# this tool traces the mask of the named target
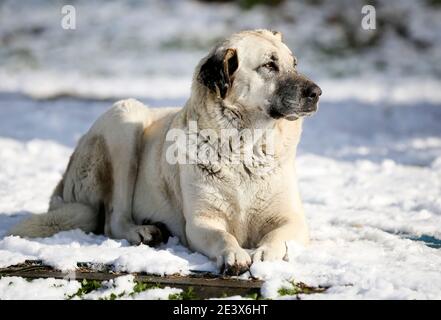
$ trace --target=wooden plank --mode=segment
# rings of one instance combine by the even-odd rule
[[[200,274],[193,274],[186,276],[175,275],[161,276],[139,273],[131,273],[135,278],[135,280],[149,284],[154,285],[166,286],[179,288],[186,290],[192,288],[196,296],[203,299],[207,298],[227,296],[259,294],[262,283],[260,280],[243,280],[226,277],[220,277],[204,273]],[[84,279],[88,280],[105,281],[128,274],[130,273],[119,272],[99,271],[83,266],[79,267],[75,272],[63,272],[44,265],[37,261],[27,261],[26,263],[5,268],[0,269],[0,276],[16,276],[30,279],[43,278],[70,279],[74,279],[80,281]]]
[[[259,296],[261,287],[263,282],[255,279],[248,280],[244,280],[207,273],[195,273],[186,276],[178,275],[161,276],[142,273],[131,273],[137,281],[153,285],[166,286],[178,288],[185,290],[192,289],[197,298],[203,299],[238,295],[243,296],[252,295]],[[116,272],[112,270],[112,266],[104,265],[96,265],[89,263],[78,263],[78,267],[75,271],[69,272],[64,272],[45,265],[40,261],[26,261],[25,263],[5,268],[0,268],[0,276],[16,276],[30,279],[43,278],[74,279],[80,281],[85,280],[107,281],[130,273]],[[323,292],[328,288],[306,286],[303,282],[296,284],[299,293],[319,293]]]

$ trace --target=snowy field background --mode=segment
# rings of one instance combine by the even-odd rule
[[[311,232],[312,242],[308,249],[290,245],[291,262],[261,263],[251,266],[252,275],[266,280],[261,295],[271,298],[297,298],[293,296],[279,296],[279,290],[293,279],[310,285],[331,287],[323,294],[301,295],[301,299],[441,299],[441,68],[441,8],[426,1],[379,1],[378,18],[396,22],[377,26],[381,37],[367,33],[359,28],[361,1],[338,0],[332,5],[325,2],[319,5],[312,1],[302,4],[286,1],[278,8],[259,6],[246,10],[232,4],[207,4],[195,1],[107,2],[74,1],[77,12],[77,31],[65,31],[60,26],[60,3],[49,1],[0,1],[0,268],[34,259],[63,270],[73,270],[79,261],[113,265],[116,270],[159,274],[188,273],[195,271],[217,272],[214,264],[201,254],[191,252],[172,238],[167,244],[155,249],[145,246],[132,247],[126,242],[84,233],[77,230],[60,233],[50,238],[30,240],[3,236],[10,226],[31,214],[45,212],[52,191],[62,174],[75,144],[96,118],[118,98],[136,97],[150,106],[182,105],[188,96],[192,71],[197,62],[219,38],[241,29],[264,27],[281,30],[299,60],[299,68],[314,79],[323,89],[319,112],[306,120],[297,163],[300,187]],[[2,277],[0,281],[0,299],[64,299],[80,289],[80,282],[54,279],[28,281],[12,277]],[[93,299],[122,294],[120,298],[161,299],[180,292],[178,288],[154,289],[130,295],[135,283],[130,275],[105,284],[85,297]],[[350,37],[352,46],[337,47]],[[348,36],[346,26],[353,26],[353,35]]]

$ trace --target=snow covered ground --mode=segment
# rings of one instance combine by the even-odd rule
[[[260,263],[252,266],[251,275],[264,279],[263,296],[271,298],[295,298],[279,295],[279,288],[289,286],[292,279],[311,285],[330,287],[325,293],[300,296],[304,299],[367,299],[441,299],[441,95],[438,60],[441,56],[440,10],[429,10],[419,1],[387,1],[386,10],[400,13],[410,9],[414,14],[409,29],[412,36],[433,43],[425,52],[410,46],[389,32],[383,43],[376,50],[329,60],[313,50],[308,37],[317,39],[324,45],[337,41],[341,31],[319,23],[329,8],[287,3],[284,8],[268,11],[258,7],[244,13],[234,6],[217,4],[215,8],[193,1],[132,2],[124,4],[108,1],[101,3],[78,1],[78,30],[68,35],[59,26],[59,8],[51,2],[42,0],[27,3],[5,0],[0,10],[0,268],[34,259],[64,270],[72,270],[78,262],[109,264],[122,271],[167,274],[201,271],[218,272],[214,264],[204,256],[190,251],[172,238],[167,244],[155,249],[145,246],[132,247],[126,243],[74,230],[43,239],[30,240],[3,236],[11,226],[31,214],[45,212],[50,194],[61,176],[76,142],[98,116],[119,97],[137,97],[150,106],[182,105],[188,95],[192,69],[214,40],[235,30],[265,26],[284,31],[288,43],[299,57],[300,67],[324,89],[319,112],[306,120],[297,163],[301,190],[313,241],[307,249],[290,244],[290,262]],[[76,280],[27,280],[4,276],[0,281],[0,299],[62,299],[74,295],[82,285]],[[83,298],[139,298],[162,299],[181,292],[174,288],[156,289],[133,293],[134,281],[130,275],[104,284],[100,288],[87,294]],[[387,62],[386,70],[373,68],[382,58]],[[159,19],[164,22],[161,28],[138,27],[158,24]],[[351,72],[336,77],[343,69]],[[13,14],[28,18],[15,19]],[[275,19],[285,13],[283,20]]]
[[[441,298],[441,125],[441,106],[428,103],[400,105],[362,102],[356,100],[326,101],[326,90],[319,112],[306,121],[298,162],[300,185],[311,230],[312,243],[306,250],[291,245],[292,262],[262,263],[254,265],[251,271],[253,275],[267,280],[262,292],[265,297],[277,297],[279,288],[292,279],[312,285],[331,286],[327,293],[301,297],[306,298],[402,298],[410,299]],[[69,99],[50,101],[37,101],[17,95],[1,95],[0,112],[0,266],[4,267],[30,259],[39,259],[45,263],[64,270],[74,269],[77,262],[113,264],[117,270],[160,274],[187,273],[197,270],[217,272],[214,264],[202,255],[191,252],[172,239],[157,250],[146,246],[131,247],[124,241],[117,241],[94,235],[87,235],[77,230],[61,233],[46,239],[29,240],[2,236],[9,227],[32,212],[45,212],[51,192],[63,172],[75,142],[99,114],[109,107],[110,103]],[[53,288],[53,280],[28,282],[3,277],[0,281],[0,298],[36,297],[32,288]],[[39,290],[39,298],[62,298],[78,287],[65,281],[63,289]],[[161,101],[147,100],[150,105],[160,105]]]

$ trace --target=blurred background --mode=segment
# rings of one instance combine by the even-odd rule
[[[441,76],[441,0],[395,0],[387,1],[339,0],[331,1],[317,0],[297,1],[269,0],[201,1],[191,0],[109,1],[1,0],[0,5],[0,91],[25,93],[33,97],[44,98],[66,95],[99,98],[134,96],[163,98],[164,96],[178,98],[187,96],[193,68],[213,44],[232,33],[243,29],[266,28],[281,31],[287,44],[298,57],[300,70],[316,80],[360,80],[359,85],[340,93],[333,87],[324,96],[337,98],[350,94],[372,99],[389,99],[396,89],[398,79],[400,87],[432,100],[434,94],[441,100],[439,90],[434,90]],[[67,4],[73,5],[76,10],[76,30],[66,30],[61,27],[61,7]],[[361,29],[362,8],[367,3],[376,8],[376,30]]]

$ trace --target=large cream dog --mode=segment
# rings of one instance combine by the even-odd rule
[[[152,109],[133,99],[121,101],[100,117],[81,139],[72,155],[64,175],[53,194],[48,213],[33,216],[14,227],[9,234],[32,237],[45,237],[63,230],[79,228],[87,232],[103,233],[111,238],[126,239],[133,244],[153,244],[166,237],[167,230],[190,247],[214,259],[227,274],[238,274],[246,270],[253,261],[287,259],[286,241],[293,240],[304,244],[308,242],[308,230],[297,185],[295,165],[296,148],[300,138],[303,117],[316,111],[321,90],[318,86],[296,71],[296,59],[282,40],[281,33],[265,30],[239,32],[216,46],[196,67],[190,97],[184,107],[179,109]],[[263,141],[263,134],[257,134],[253,148],[258,150],[252,161],[240,161],[233,163],[225,150],[232,150],[231,139],[216,144],[206,135],[199,135],[196,144],[198,151],[207,147],[219,156],[220,161],[170,161],[171,151],[179,151],[169,133],[177,131],[191,133],[190,122],[197,124],[197,130],[208,130],[215,135],[225,129],[248,130],[252,132],[271,132],[273,147],[271,153],[267,150],[270,141]]]

